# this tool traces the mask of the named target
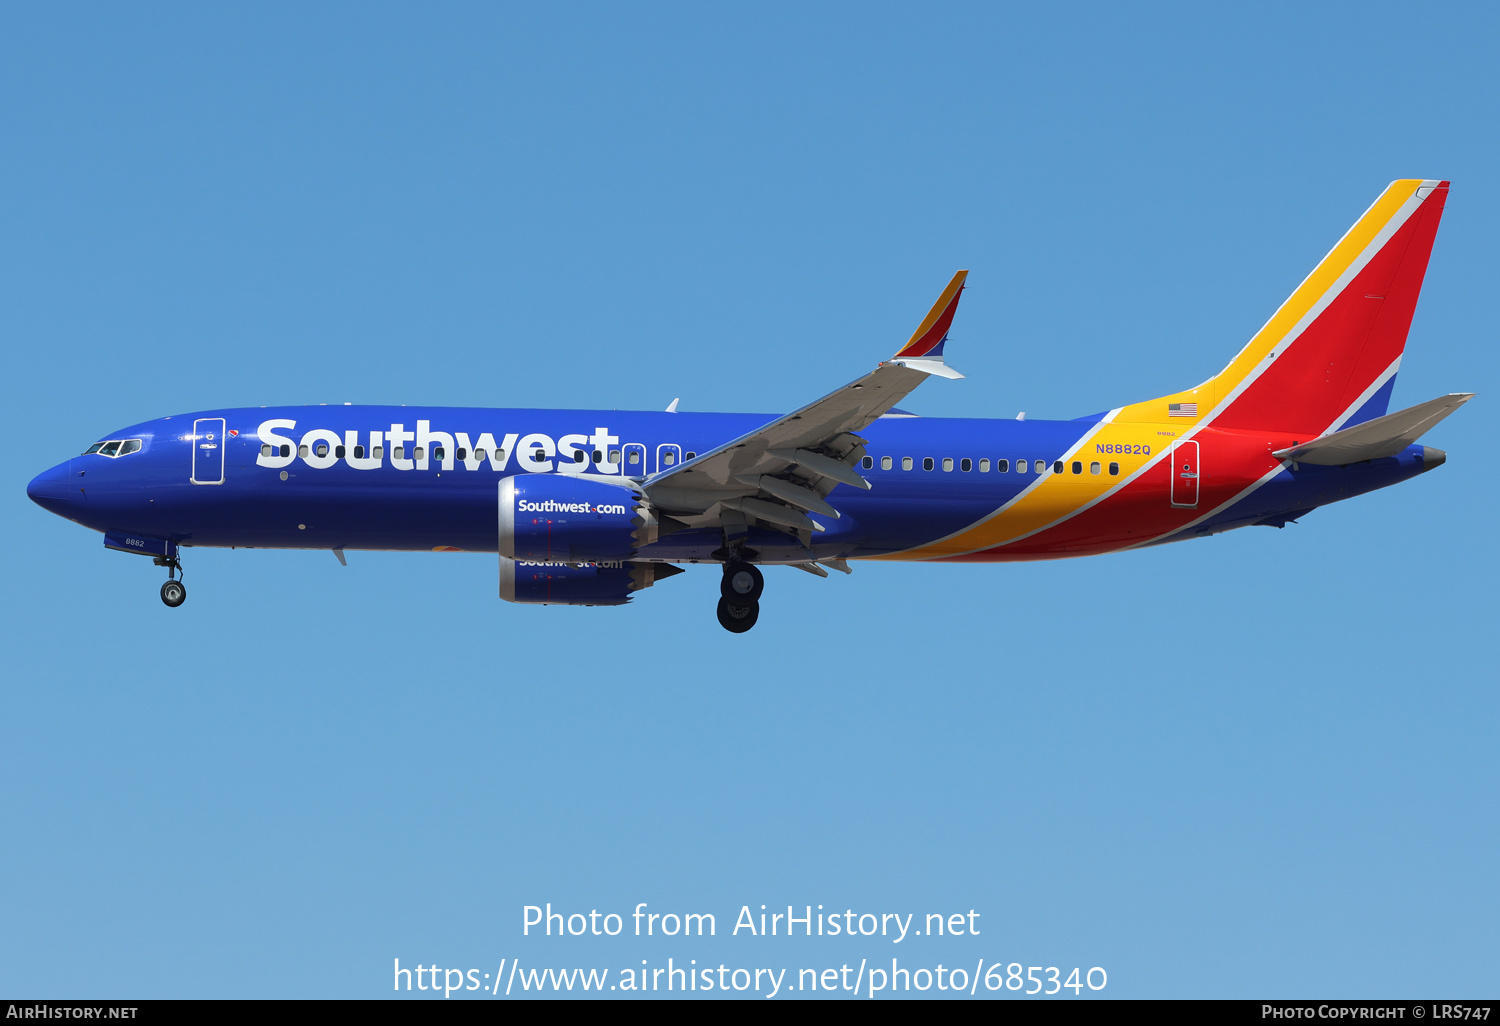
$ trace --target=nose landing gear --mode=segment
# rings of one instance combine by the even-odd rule
[[[166,606],[173,608],[179,607],[185,601],[186,593],[185,587],[180,578],[182,574],[182,567],[179,559],[175,555],[164,557],[156,557],[154,561],[155,565],[167,567],[169,574],[168,580],[162,587],[160,591],[161,599]]]
[[[751,629],[758,620],[758,600],[764,589],[763,575],[753,564],[735,561],[726,563],[721,584],[721,597],[717,609],[718,620],[725,629],[733,633],[743,633]]]

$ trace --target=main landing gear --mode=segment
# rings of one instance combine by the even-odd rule
[[[725,564],[717,613],[720,624],[727,630],[734,633],[744,633],[754,626],[758,618],[758,600],[764,589],[764,578],[757,567],[749,563],[734,561]]]
[[[168,581],[161,586],[160,594],[162,602],[170,608],[176,608],[184,603],[186,596],[185,586],[180,579],[182,575],[182,567],[179,559],[175,556],[156,557],[154,561],[155,565],[168,567],[169,576]]]

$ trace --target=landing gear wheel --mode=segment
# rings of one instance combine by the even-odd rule
[[[721,588],[721,595],[732,604],[744,605],[756,603],[761,596],[764,588],[764,579],[759,569],[752,564],[740,562],[736,562],[725,565]]]
[[[185,586],[179,581],[175,580],[170,580],[162,586],[160,593],[163,603],[171,608],[176,608],[184,603],[186,595]]]
[[[758,619],[758,603],[753,601],[746,605],[732,604],[721,598],[718,604],[717,611],[718,620],[725,629],[736,634],[747,632],[754,626]]]

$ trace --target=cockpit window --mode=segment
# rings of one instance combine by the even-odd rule
[[[128,439],[124,440],[113,440],[97,443],[88,448],[82,455],[97,454],[103,456],[113,458],[126,455],[140,451],[143,443],[141,439]]]

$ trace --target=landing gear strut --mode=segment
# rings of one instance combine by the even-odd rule
[[[175,555],[166,557],[155,557],[155,565],[167,567],[169,574],[168,580],[161,588],[160,595],[164,604],[170,608],[176,608],[184,603],[186,596],[185,586],[180,579],[182,575],[182,567],[179,559]]]
[[[717,609],[718,620],[723,627],[733,633],[744,633],[754,626],[758,618],[758,600],[764,589],[764,579],[759,569],[752,564],[738,561],[725,563],[721,589],[721,597]]]

